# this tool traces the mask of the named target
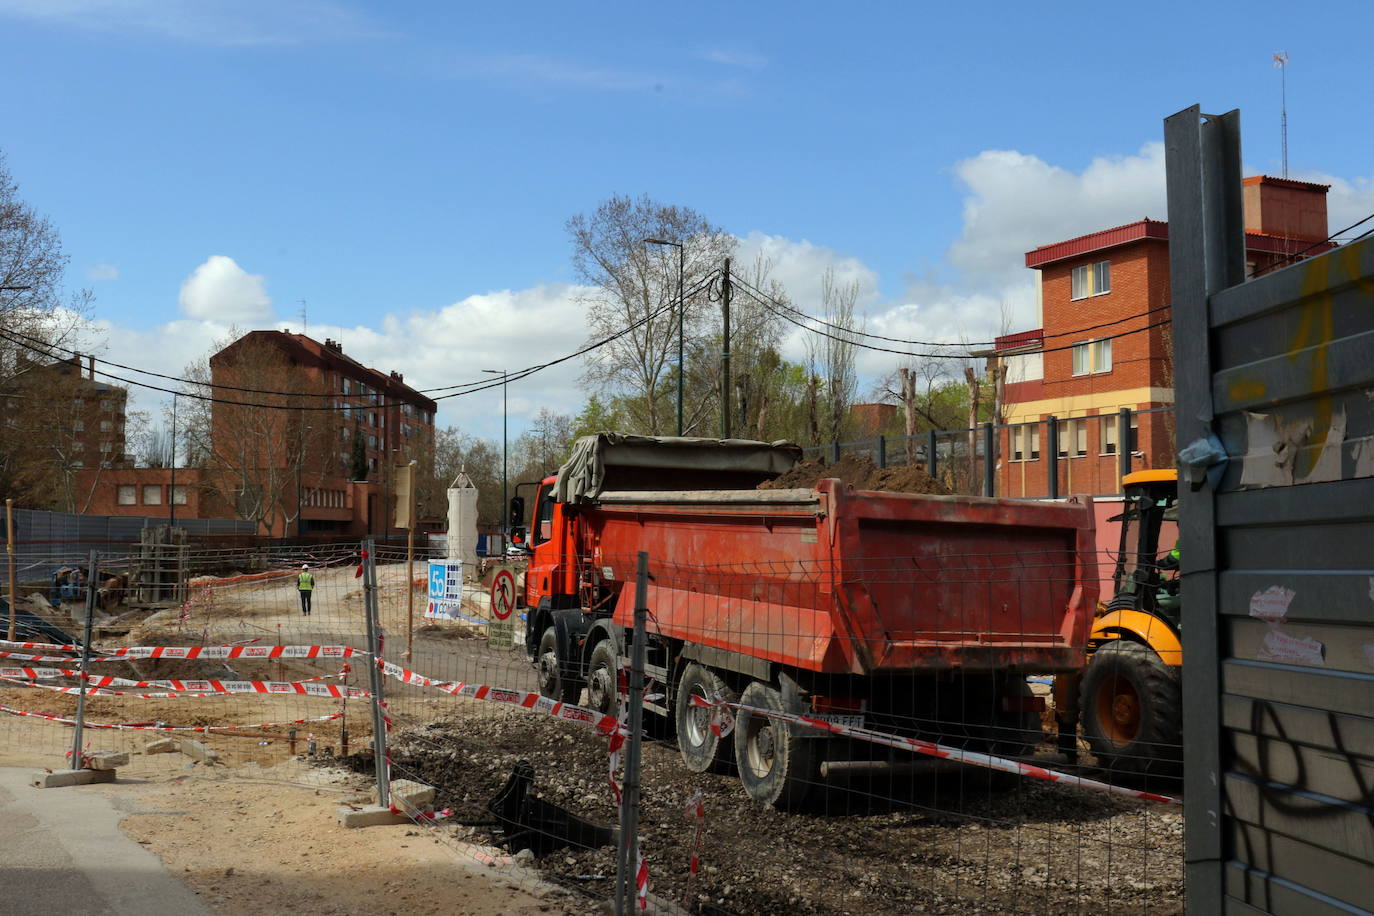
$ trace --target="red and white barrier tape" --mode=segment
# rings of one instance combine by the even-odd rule
[[[164,646],[154,647],[129,647],[102,651],[108,654],[90,658],[91,662],[118,662],[131,660],[264,659],[269,660],[286,659],[346,658],[366,656],[365,650],[347,646],[318,646],[276,645],[270,646],[230,645],[197,647]],[[37,662],[74,662],[76,658],[40,656],[6,651],[0,653],[0,658],[9,658]]]
[[[723,703],[736,710],[856,739],[939,758],[1080,788],[1106,792],[1126,797],[1180,806],[1180,799],[1102,782],[1025,763],[1013,759],[938,744],[920,739],[888,734],[868,729],[844,726],[821,719],[736,704],[727,704],[722,700],[711,701],[693,694],[689,702],[703,708]]]
[[[342,717],[342,713],[334,713],[329,715],[276,722],[232,725],[185,727],[84,722],[82,727],[122,730],[168,732],[188,732],[207,733],[244,729],[270,728],[316,722],[331,721]],[[65,724],[76,725],[75,720],[59,716],[25,711],[0,704],[0,710],[16,716],[36,718]]]
[[[348,670],[332,675],[321,675],[293,682],[199,680],[193,681],[164,679],[154,680],[135,680],[105,675],[84,675],[91,687],[150,687],[177,690],[209,690],[238,693],[255,692],[266,693],[287,691],[267,688],[261,685],[286,683],[299,684],[322,681],[346,676]],[[0,668],[0,677],[11,679],[52,679],[58,677],[82,677],[82,673],[76,669],[50,668]],[[212,686],[199,685],[235,685],[231,689],[224,691]],[[251,689],[246,689],[241,685],[251,685]]]
[[[638,904],[640,910],[646,911],[648,906],[649,874],[647,862],[641,854],[638,854],[635,878],[636,883]]]
[[[358,688],[308,682],[279,682],[172,681],[163,683],[151,682],[130,682],[118,686],[144,686],[167,687],[166,692],[138,693],[107,689],[108,684],[87,686],[87,696],[123,696],[152,699],[203,698],[221,696],[226,694],[297,695],[339,699],[356,699],[369,698],[371,693]],[[0,680],[26,687],[78,695],[82,689],[78,686],[51,685],[27,682],[0,674]],[[123,679],[111,678],[101,678],[92,680],[118,681]]]
[[[701,789],[697,789],[684,807],[686,815],[693,818],[695,823],[693,845],[689,863],[689,874],[683,904],[689,912],[695,908],[695,887],[700,865],[700,851],[703,843],[705,830],[705,814],[704,795]]]

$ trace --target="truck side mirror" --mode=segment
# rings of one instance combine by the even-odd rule
[[[508,521],[508,527],[514,529],[522,527],[524,523],[525,507],[525,502],[522,496],[516,495],[510,499]]]

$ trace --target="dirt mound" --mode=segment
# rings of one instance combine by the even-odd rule
[[[947,495],[952,491],[929,475],[919,466],[905,466],[881,469],[865,456],[845,455],[836,463],[831,466],[820,460],[802,462],[779,477],[760,485],[760,489],[778,489],[814,487],[818,480],[826,478],[838,478],[856,489],[879,490],[908,493]]]

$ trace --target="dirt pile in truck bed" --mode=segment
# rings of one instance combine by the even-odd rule
[[[776,489],[814,487],[818,480],[826,478],[838,478],[856,489],[867,490],[879,490],[908,493],[947,495],[951,493],[950,489],[933,478],[918,466],[904,466],[881,469],[865,456],[846,455],[837,463],[829,465],[820,460],[804,461],[774,480],[761,483],[759,489]]]

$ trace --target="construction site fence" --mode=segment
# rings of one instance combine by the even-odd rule
[[[926,431],[912,436],[879,436],[831,443],[803,448],[804,458],[834,466],[850,455],[865,458],[881,469],[918,466],[954,494],[1020,498],[1059,498],[1077,493],[1118,494],[1120,478],[1133,471],[1148,468],[1150,459],[1137,435],[1142,417],[1155,416],[1173,421],[1173,406],[1136,410],[1127,408],[1089,416],[1049,417],[1036,421],[1016,424],[985,423],[975,427]],[[1092,474],[1084,474],[1077,466],[1085,462],[1095,465]],[[1171,453],[1163,466],[1174,466]],[[1110,424],[1110,432],[1104,431],[1103,422]]]
[[[78,645],[88,606],[84,589],[49,611],[21,596],[49,628],[0,646],[0,741],[50,770],[70,765],[76,709],[85,688],[81,753],[127,752],[121,775],[170,779],[205,773],[304,783],[357,808],[382,799],[458,853],[504,869],[526,860],[540,880],[573,890],[591,905],[614,896],[617,870],[628,875],[629,908],[653,896],[699,913],[840,912],[1178,913],[1183,905],[1183,839],[1175,732],[1148,733],[1137,742],[1141,757],[1103,762],[1086,733],[1061,727],[1065,704],[1080,705],[1070,688],[1089,653],[1085,627],[1067,623],[1065,600],[1086,577],[1109,575],[1113,556],[1058,551],[932,552],[845,565],[795,559],[722,565],[647,556],[645,586],[602,595],[591,611],[600,628],[564,642],[541,610],[515,603],[526,569],[495,561],[434,593],[435,583],[396,546],[355,541],[316,556],[307,600],[292,566],[188,581],[186,601],[160,610],[89,604],[93,636],[85,663]],[[816,657],[861,668],[895,651],[910,652],[904,669],[877,676],[807,674]],[[636,669],[629,626],[639,604],[647,651]],[[638,686],[645,700],[643,729],[631,730],[627,696]],[[833,624],[886,613],[888,632]],[[635,570],[639,558],[606,556],[596,570]],[[634,796],[636,859],[620,825]],[[766,804],[772,772],[792,780]],[[188,568],[219,560],[188,547]],[[359,833],[332,842],[367,842]]]

